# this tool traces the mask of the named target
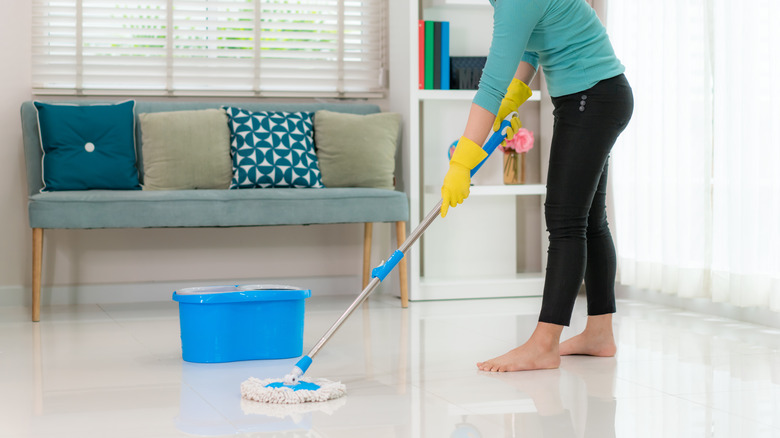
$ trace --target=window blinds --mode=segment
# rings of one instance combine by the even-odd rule
[[[387,4],[385,0],[42,0],[34,0],[32,61],[33,85],[35,94],[70,94],[75,95],[120,94],[183,95],[371,97],[384,95],[387,49]]]

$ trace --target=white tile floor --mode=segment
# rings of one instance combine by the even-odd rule
[[[616,320],[618,354],[616,358],[565,357],[559,370],[504,374],[477,372],[474,363],[500,354],[526,340],[535,324],[539,299],[490,300],[414,303],[403,312],[397,299],[373,296],[368,309],[359,309],[316,358],[307,376],[342,380],[348,387],[348,397],[320,405],[272,406],[241,402],[238,387],[246,377],[283,377],[295,360],[259,361],[207,365],[182,362],[176,303],[92,305],[44,308],[40,324],[29,323],[29,309],[0,307],[0,437],[113,437],[245,436],[250,437],[460,437],[465,438],[488,437],[780,437],[780,330],[621,299]],[[307,351],[349,304],[350,297],[324,297],[308,299],[304,347]],[[572,327],[564,332],[564,338],[574,335],[584,325],[583,303],[578,302]]]

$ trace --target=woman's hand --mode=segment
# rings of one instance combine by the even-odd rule
[[[493,132],[498,131],[501,123],[509,114],[517,111],[519,107],[532,95],[531,89],[524,83],[515,77],[511,82],[503,99],[493,124]],[[518,117],[514,116],[511,120],[511,127],[507,128],[506,134],[506,138],[511,140],[522,125]],[[502,146],[506,146],[506,140],[503,141]]]
[[[468,196],[470,192],[470,171],[487,157],[487,153],[477,144],[464,136],[461,137],[451,158],[449,170],[445,176],[441,190],[442,199],[441,216],[445,217],[449,207],[454,207],[463,202]]]

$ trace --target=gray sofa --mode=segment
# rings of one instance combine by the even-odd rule
[[[102,190],[42,192],[41,150],[36,109],[31,101],[21,105],[21,114],[27,175],[29,224],[33,231],[33,321],[38,321],[40,313],[41,271],[44,229],[140,228],[189,227],[224,227],[356,223],[364,223],[366,240],[364,247],[363,276],[364,285],[369,281],[371,232],[373,222],[395,222],[399,245],[406,236],[405,223],[409,218],[408,198],[403,191],[366,188],[282,189],[198,190],[154,191],[131,190],[123,191]],[[379,106],[362,103],[242,103],[229,103],[253,111],[311,111],[324,110],[357,114],[379,113]],[[137,101],[135,115],[142,113],[217,108],[224,104],[217,102],[155,102]],[[136,150],[141,182],[143,175],[140,123],[136,122]],[[400,264],[402,306],[407,306],[406,266],[404,261]]]

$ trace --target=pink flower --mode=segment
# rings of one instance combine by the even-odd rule
[[[521,127],[511,140],[506,140],[506,147],[502,146],[503,152],[509,152],[514,151],[518,153],[525,153],[532,149],[534,144],[534,137],[533,132]]]

